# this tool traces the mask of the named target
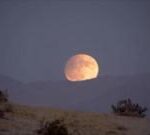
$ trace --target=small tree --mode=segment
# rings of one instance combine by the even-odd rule
[[[6,112],[13,112],[13,108],[11,104],[9,103],[8,99],[8,95],[7,90],[4,91],[0,90],[0,118],[3,118],[4,117]]]
[[[8,102],[8,95],[7,90],[4,91],[0,90],[0,103],[3,103]]]
[[[39,130],[37,130],[37,134],[42,135],[69,135],[68,131],[64,123],[64,120],[58,120],[60,119],[56,120],[52,122],[47,122],[49,121],[44,122],[44,120],[41,124],[41,126]]]
[[[122,100],[117,103],[117,105],[113,105],[111,106],[114,113],[118,115],[131,116],[141,117],[145,117],[146,116],[145,113],[148,109],[146,107],[142,107],[138,104],[132,103],[131,99],[126,99],[128,100]]]

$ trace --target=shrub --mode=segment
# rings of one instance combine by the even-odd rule
[[[145,111],[146,113],[147,109],[146,107],[142,107],[138,104],[132,103],[131,99],[126,99],[128,100],[122,100],[117,103],[117,105],[113,105],[111,106],[114,113],[120,115],[129,116],[144,117],[146,116]]]
[[[37,134],[42,135],[69,135],[68,131],[64,123],[64,120],[58,120],[60,119],[56,120],[52,122],[47,122],[49,121],[45,122],[42,122],[39,130],[37,130]]]
[[[8,97],[7,90],[4,91],[0,90],[0,118],[3,118],[4,117],[6,112],[13,112],[13,106],[12,106],[10,102],[9,104]]]
[[[0,103],[3,103],[8,102],[8,97],[7,90],[4,91],[0,90]]]

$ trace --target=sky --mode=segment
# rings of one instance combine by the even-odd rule
[[[6,75],[21,81],[26,82],[41,80],[48,80],[57,81],[64,80],[64,67],[67,60],[75,54],[84,53],[91,55],[97,60],[100,66],[100,75],[126,75],[142,73],[150,73],[150,60],[149,62],[150,54],[150,1],[148,0],[87,0],[76,0],[78,1],[68,0],[53,1],[47,0],[0,0],[0,74]]]

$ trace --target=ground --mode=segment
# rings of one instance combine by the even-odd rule
[[[0,135],[37,135],[36,131],[40,128],[40,124],[42,120],[51,121],[58,119],[64,119],[64,122],[69,132],[73,135],[79,135],[77,134],[84,135],[150,135],[150,119],[148,118],[126,117],[122,116],[118,116],[111,114],[88,113],[84,112],[64,111],[63,110],[46,108],[42,107],[32,107],[21,105],[15,105],[17,104],[13,105],[13,112],[7,113],[6,113],[5,117],[0,119]]]

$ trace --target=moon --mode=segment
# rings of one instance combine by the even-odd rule
[[[85,54],[78,54],[73,56],[67,61],[64,71],[66,79],[70,81],[83,81],[92,79],[97,78],[97,77],[99,73],[99,66],[96,60],[96,59],[89,55]]]

